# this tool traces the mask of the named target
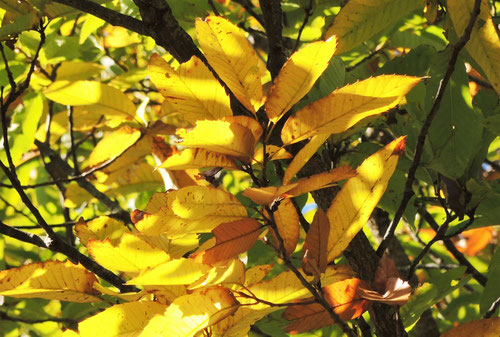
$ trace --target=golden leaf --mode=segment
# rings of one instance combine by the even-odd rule
[[[284,173],[283,184],[288,184],[291,180],[309,160],[324,143],[330,135],[328,134],[320,134],[312,137],[306,145],[300,149],[298,153],[296,154]]]
[[[236,169],[237,166],[234,159],[226,155],[219,153],[210,151],[200,148],[187,148],[179,153],[175,153],[163,162],[160,167],[172,170],[183,170],[196,168],[213,167],[219,167],[231,169]]]
[[[92,151],[89,157],[89,166],[92,167],[96,166],[101,163],[119,156],[136,143],[141,136],[141,131],[127,126],[125,126],[111,133],[103,137],[103,138]]]
[[[302,263],[302,267],[305,274],[310,276],[314,276],[319,280],[320,274],[324,272],[327,266],[328,244],[328,240],[330,229],[330,224],[325,212],[319,209],[314,216],[312,223],[307,233],[303,248]]]
[[[288,194],[296,196],[317,190],[325,188],[330,187],[332,183],[342,180],[354,177],[358,174],[349,166],[342,166],[331,170],[300,179],[295,182],[296,186],[292,189],[286,193]]]
[[[117,220],[106,216],[101,216],[90,221],[85,222],[81,217],[75,227],[75,232],[81,243],[86,246],[91,238],[100,241],[107,239],[114,245],[118,243],[124,233],[130,233],[130,231],[123,222]]]
[[[277,209],[273,214],[273,217],[277,227],[279,234],[283,240],[284,247],[287,256],[290,256],[294,251],[298,242],[299,237],[300,233],[300,222],[299,217],[291,199],[283,199],[280,203]],[[276,246],[279,246],[276,237],[275,242]]]

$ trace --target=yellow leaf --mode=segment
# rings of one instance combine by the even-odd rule
[[[316,152],[321,145],[329,138],[329,134],[320,134],[312,137],[308,143],[303,147],[300,150],[295,156],[290,164],[287,168],[284,174],[283,181],[284,184],[288,184],[291,179],[295,176]]]
[[[235,161],[231,157],[215,152],[208,151],[200,148],[188,148],[178,153],[176,153],[169,157],[162,163],[160,167],[172,170],[182,170],[207,167],[219,167],[231,169],[236,169],[237,167]]]
[[[255,113],[262,103],[263,93],[261,82],[261,69],[265,69],[265,66],[241,30],[235,25],[223,17],[209,16],[203,22],[200,18],[196,20],[196,29],[198,40],[205,55],[210,64],[221,78],[231,90],[237,99],[250,111]]]
[[[170,305],[163,315],[158,315],[154,317],[139,336],[144,337],[166,336],[171,337],[192,337],[198,332],[216,323],[222,319],[234,313],[239,304],[228,289],[221,287],[214,287],[201,290],[192,294],[179,297]]]
[[[168,238],[165,234],[161,234],[152,236],[142,235],[144,234],[138,234],[139,237],[153,246],[158,248],[166,252],[173,258],[180,258],[187,253],[196,249],[199,245],[199,239],[197,234],[192,233],[174,238]]]
[[[275,123],[296,103],[311,89],[316,81],[328,66],[329,62],[335,52],[337,40],[333,37],[326,41],[320,41],[312,43],[294,53],[285,64],[276,78],[271,88],[265,104],[267,114],[270,120]]]
[[[123,300],[128,302],[137,301],[141,299],[144,299],[146,295],[147,297],[147,292],[143,291],[137,292],[132,292],[122,293],[106,287],[102,285],[99,283],[95,283],[94,285],[94,289],[98,291],[104,295],[107,295],[117,297]]]
[[[273,186],[264,187],[260,188],[247,188],[242,194],[250,199],[256,203],[263,206],[271,203],[276,199],[284,197],[285,194],[296,186],[296,182],[292,184],[277,187]]]
[[[123,234],[130,232],[123,222],[105,216],[101,216],[90,221],[86,222],[81,218],[75,227],[76,234],[82,244],[87,246],[90,238],[101,241],[108,239],[113,245],[118,244]]]
[[[441,335],[443,337],[467,337],[471,336],[492,337],[496,337],[500,335],[500,317],[492,317],[494,318],[475,320],[458,326],[448,331]]]
[[[132,101],[128,98],[126,94],[115,88],[99,82],[87,81],[78,81],[74,82],[68,81],[56,81],[44,90],[44,95],[51,100],[64,105],[78,106],[87,105],[98,109],[104,115],[122,116],[125,115],[129,119],[134,119],[136,112],[136,108]]]
[[[63,332],[62,337],[80,337],[80,336],[77,332],[73,330],[68,329]]]
[[[491,17],[488,1],[482,0],[480,8],[480,13],[476,21],[469,40],[466,45],[467,51],[480,66],[496,92],[500,95],[500,40]],[[447,0],[448,11],[458,36],[462,36],[469,21],[474,5],[475,0],[457,0],[451,1]]]
[[[135,274],[139,273],[141,270],[154,267],[162,263],[167,262],[170,258],[166,252],[160,249],[153,247],[148,243],[131,233],[124,233],[119,244],[115,246],[108,240],[102,241],[97,241],[91,240],[87,246],[89,252],[97,263],[108,269]]]
[[[187,290],[185,285],[169,285],[165,286],[145,286],[143,287],[146,292],[151,294],[155,297],[157,302],[163,304],[171,304],[175,299],[179,297],[187,294]]]
[[[97,145],[91,153],[89,157],[89,166],[92,167],[111,159],[119,156],[136,143],[139,139],[141,135],[141,131],[127,126],[124,126],[118,130],[106,135]]]
[[[75,265],[70,262],[48,261],[43,263],[35,263],[15,268],[5,270],[0,272],[0,295],[19,298],[37,298],[61,300],[81,303],[102,301],[94,295],[100,294],[92,287],[97,280],[95,276],[80,265]]]
[[[134,144],[127,149],[115,160],[108,166],[99,171],[104,173],[108,175],[113,172],[117,172],[124,169],[128,168],[144,160],[144,158],[152,153],[153,141],[153,137],[149,135],[145,134]],[[125,140],[126,138],[125,134],[124,136]]]
[[[206,149],[206,150],[233,156],[244,159],[252,158],[255,142],[256,141],[250,129],[236,123],[232,123],[228,121],[220,120],[213,121],[207,120],[196,121],[196,126],[191,129],[178,129],[176,135],[182,138],[180,145],[187,147],[193,147]]]
[[[249,250],[254,245],[258,238],[261,231],[261,226],[259,222],[252,218],[245,218],[247,219],[236,220],[236,221],[224,223],[218,226],[212,231],[216,238],[216,245],[203,253],[203,263],[212,264],[216,262],[234,258],[239,254]]]
[[[283,148],[273,145],[266,145],[265,149],[265,153],[269,160],[291,159],[292,155]],[[264,147],[262,146],[255,151],[253,161],[252,159],[252,164],[259,163],[263,163],[264,159]]]
[[[306,177],[300,179],[295,182],[296,186],[286,193],[296,196],[320,189],[328,187],[334,182],[346,179],[351,178],[357,175],[356,171],[349,166],[343,166],[321,173]]]
[[[287,257],[290,256],[294,251],[298,242],[300,231],[300,224],[299,217],[291,199],[285,199],[280,202],[277,210],[273,213],[273,217],[277,227],[279,234],[283,240],[283,242]],[[275,245],[278,246],[278,243],[275,238]]]
[[[167,207],[168,192],[157,192],[152,195],[152,196],[148,202],[144,211],[146,213],[150,213],[150,214],[158,212],[162,207]]]
[[[390,25],[398,21],[404,16],[416,9],[423,6],[423,0],[350,0],[340,11],[335,18],[332,26],[328,28],[325,37],[336,36],[339,42],[337,46],[336,54],[340,54],[350,50],[370,38]]]
[[[181,258],[166,262],[150,269],[144,270],[136,277],[128,281],[127,284],[136,285],[177,285],[190,284],[196,281],[210,270],[210,266],[198,263],[192,259]]]
[[[377,152],[366,159],[357,169],[358,175],[348,180],[336,196],[327,212],[328,217],[331,225],[328,243],[328,261],[331,261],[342,253],[348,245],[352,239],[362,228],[367,222],[373,210],[377,205],[385,191],[389,181],[397,165],[399,157],[404,153],[405,141],[405,137],[400,137],[395,140]]]
[[[184,170],[173,170],[169,171],[172,181],[177,188],[183,188],[189,186],[208,186],[211,184],[204,179],[200,179],[200,175],[201,173],[199,169],[188,169]]]
[[[420,78],[398,75],[381,75],[348,85],[335,91],[323,98],[304,107],[286,121],[282,131],[282,139],[284,144],[291,144],[319,134],[342,133],[364,118],[382,113],[396,106],[409,91],[419,82]]]
[[[109,25],[103,30],[104,36],[104,44],[105,48],[120,48],[128,46],[132,44],[140,43],[141,39],[139,38],[138,34],[134,33],[127,29],[119,26],[113,26]]]
[[[180,65],[176,72],[171,66],[158,55],[154,54],[151,58],[149,65],[149,71],[152,80],[160,92],[165,98],[177,111],[181,113],[184,120],[193,124],[198,120],[211,119],[219,119],[223,117],[232,115],[229,98],[224,89],[214,77],[208,68],[198,58],[193,56],[189,61]]]
[[[61,81],[63,80],[68,81],[72,81],[85,80],[89,78],[100,74],[105,67],[101,65],[96,63],[89,62],[73,61],[63,61],[57,69],[56,81]]]
[[[247,270],[245,276],[245,286],[247,286],[260,282],[271,270],[273,266],[272,264],[268,264],[264,265],[257,265]]]
[[[88,191],[80,187],[75,181],[66,186],[64,206],[68,208],[76,208],[81,206],[85,202],[94,203],[97,199],[92,196]]]
[[[209,272],[204,279],[202,278],[197,281],[189,286],[189,289],[195,289],[208,286],[209,285],[224,285],[227,287],[238,285],[243,285],[245,278],[245,264],[241,260],[237,259],[230,259],[232,260],[219,262],[214,264],[212,269]]]
[[[113,306],[79,323],[79,327],[80,337],[91,337],[102,336],[111,337],[138,336],[148,323],[154,316],[163,314],[168,306],[149,301],[142,301],[140,302],[134,302],[119,304]]]

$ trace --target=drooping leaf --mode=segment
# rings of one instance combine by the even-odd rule
[[[347,320],[359,317],[369,306],[369,302],[359,297],[357,290],[363,282],[356,278],[351,278],[336,282],[323,288],[325,298],[332,307],[335,313],[343,320]],[[283,314],[284,319],[294,321],[286,327],[285,331],[294,334],[300,333],[330,325],[335,323],[324,307],[317,303],[312,304],[287,307]]]
[[[277,209],[273,214],[273,217],[279,234],[283,241],[283,245],[287,256],[290,256],[294,251],[298,242],[299,237],[300,233],[300,220],[294,205],[291,199],[283,199],[280,203]],[[276,246],[278,246],[277,237],[275,241]]]
[[[91,153],[89,157],[89,166],[92,167],[111,159],[118,157],[137,142],[141,135],[141,131],[127,126],[124,126],[118,130],[104,137],[97,145]]]
[[[320,274],[324,272],[327,266],[328,244],[328,240],[330,229],[330,224],[328,218],[323,210],[318,210],[314,216],[312,223],[307,233],[303,248],[302,263],[302,267],[306,275],[315,276],[319,280]]]
[[[247,159],[253,156],[255,140],[251,130],[239,124],[221,120],[214,121],[206,120],[196,121],[196,126],[192,129],[179,129],[176,134],[182,139],[180,145],[188,147],[202,148],[207,150],[240,158]]]
[[[203,263],[210,264],[220,261],[236,257],[237,255],[250,249],[257,240],[261,231],[261,226],[259,222],[252,218],[244,219],[221,224],[212,231],[216,238],[216,245],[205,252],[203,256]]]
[[[324,142],[329,138],[329,134],[320,134],[313,136],[307,144],[303,147],[300,150],[294,157],[290,164],[287,168],[284,174],[283,179],[283,184],[288,184],[293,178],[302,168],[316,152]]]
[[[279,198],[283,198],[286,193],[297,185],[294,183],[292,184],[276,187],[272,186],[257,188],[250,187],[246,189],[242,194],[250,199],[256,203],[263,206],[271,203],[275,200]]]
[[[82,219],[76,224],[75,229],[76,234],[82,244],[87,246],[90,239],[101,241],[108,239],[113,245],[117,244],[124,233],[128,233],[130,232],[123,222],[117,220],[106,216],[101,216],[86,222]]]
[[[472,321],[458,326],[448,331],[441,335],[443,337],[465,337],[472,336],[493,337],[497,337],[500,333],[500,317],[492,317],[494,318],[483,319]]]
[[[398,75],[382,75],[351,84],[336,90],[329,95],[305,107],[288,119],[282,131],[282,139],[284,144],[291,144],[319,134],[332,134],[344,132],[364,118],[382,113],[396,106],[409,91],[419,82],[421,78]]]
[[[480,65],[496,92],[500,95],[500,40],[491,17],[488,1],[482,1],[481,3],[479,16],[476,20],[471,36],[466,45],[466,49],[475,61]],[[469,22],[474,5],[474,0],[460,0],[458,1],[447,1],[448,9],[450,16],[458,36],[462,36]]]
[[[238,302],[227,288],[219,287],[206,288],[192,294],[178,297],[168,308],[163,315],[159,315],[152,319],[140,336],[145,337],[167,336],[172,337],[192,337],[198,332],[216,323],[235,312],[239,306]]]
[[[127,284],[138,285],[148,285],[152,286],[163,285],[180,285],[193,283],[210,270],[209,266],[197,262],[192,259],[178,258],[164,263],[150,269],[144,270],[136,277],[128,281]]]
[[[407,281],[404,281],[400,278],[393,277],[388,279],[386,286],[385,292],[386,293],[382,294],[370,289],[365,289],[364,287],[360,287],[358,292],[361,297],[374,301],[390,305],[402,306],[407,302],[411,294],[411,287]]]
[[[316,81],[328,66],[330,60],[335,52],[337,40],[334,37],[328,40],[316,42],[310,44],[293,54],[285,64],[276,78],[267,98],[265,105],[267,114],[270,120],[276,123],[281,117],[311,89]]]
[[[133,302],[118,304],[111,307],[79,323],[79,333],[81,337],[110,336],[108,337],[138,336],[148,323],[154,316],[163,314],[168,306],[156,302],[146,301],[141,301],[139,302]]]
[[[131,273],[135,274],[140,272],[141,270],[154,267],[162,263],[167,262],[170,258],[168,254],[164,251],[154,247],[134,234],[128,233],[124,233],[119,244],[115,247],[109,240],[101,241],[90,240],[87,246],[88,251],[95,260],[104,267],[108,269]]]
[[[102,301],[94,295],[100,294],[93,287],[94,282],[97,282],[97,278],[80,265],[76,265],[70,262],[47,261],[43,263],[35,263],[15,268],[5,270],[0,272],[0,295],[19,298],[37,298],[52,299],[82,303]]]
[[[261,82],[261,73],[265,66],[252,47],[241,30],[235,25],[223,17],[211,16],[202,21],[201,19],[196,19],[196,29],[198,40],[205,55],[211,65],[231,90],[237,99],[250,111],[255,113],[262,103],[263,94]]]
[[[219,167],[231,169],[236,169],[237,166],[234,160],[229,156],[199,148],[188,148],[178,153],[174,153],[163,162],[160,167],[172,170],[183,170],[196,168],[213,167]]]
[[[74,82],[68,81],[56,81],[43,91],[44,95],[51,100],[64,105],[79,106],[88,106],[99,110],[99,112],[105,115],[118,116],[123,116],[129,119],[134,119],[136,112],[136,108],[132,101],[128,98],[126,94],[115,88],[99,82],[89,81],[78,81]]]
[[[393,141],[382,149],[369,157],[357,168],[357,176],[349,179],[344,185],[341,190],[336,196],[327,212],[328,217],[331,225],[328,243],[328,261],[332,261],[336,257],[340,255],[348,245],[352,239],[362,228],[368,220],[373,210],[376,206],[384,193],[390,178],[395,170],[399,157],[404,153],[405,141],[405,137],[400,137]]]
[[[332,183],[342,180],[354,177],[357,175],[356,171],[349,166],[341,166],[334,169],[321,173],[306,177],[300,179],[295,182],[296,186],[292,189],[287,192],[288,194],[297,196],[303,194],[331,186]]]
[[[423,7],[423,1],[419,0],[355,0],[349,2],[344,6],[336,17],[331,27],[325,33],[325,37],[336,36],[339,42],[337,47],[336,54],[340,54],[350,50],[373,36],[385,28],[401,19],[401,18],[419,7]]]
[[[149,65],[149,71],[152,80],[160,92],[165,98],[177,111],[181,113],[184,120],[193,124],[198,120],[209,119],[219,119],[223,117],[232,115],[229,102],[229,98],[224,89],[214,77],[208,68],[196,57],[180,65],[178,69],[174,70],[169,64],[158,55],[154,54],[151,58]]]

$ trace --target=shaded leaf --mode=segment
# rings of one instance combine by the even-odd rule
[[[197,120],[210,119],[219,119],[223,117],[232,115],[229,102],[229,98],[224,89],[214,77],[208,68],[198,58],[193,56],[189,61],[181,64],[176,71],[164,60],[158,54],[153,54],[149,63],[149,72],[152,80],[160,92],[173,107],[177,111],[181,113],[184,120],[194,124]]]
[[[292,55],[285,64],[276,78],[273,85],[270,90],[265,105],[267,114],[270,120],[275,123],[296,103],[311,89],[316,81],[328,66],[331,59],[335,51],[337,42],[336,38],[332,38],[326,41],[320,41],[309,44]]]
[[[100,294],[93,289],[93,284],[98,281],[95,276],[80,265],[75,265],[71,262],[47,261],[43,263],[35,263],[15,268],[5,270],[0,272],[0,295],[19,298],[35,298],[54,299],[81,303],[102,301],[94,295]]]
[[[399,75],[382,75],[351,84],[336,90],[325,97],[304,107],[293,116],[288,119],[283,128],[281,136],[284,144],[291,144],[319,134],[334,134],[344,132],[364,118],[382,113],[396,106],[409,91],[419,82],[421,78]]]
[[[366,159],[357,169],[358,175],[348,180],[334,199],[327,212],[328,217],[331,225],[328,243],[328,261],[331,261],[342,253],[352,239],[362,228],[368,220],[373,210],[376,206],[384,193],[390,178],[395,170],[399,157],[404,153],[405,141],[405,137],[400,137],[393,141],[377,152]]]
[[[361,297],[374,301],[390,305],[402,306],[408,301],[411,294],[411,287],[407,281],[404,281],[400,278],[392,277],[387,280],[385,288],[385,293],[381,294],[375,291],[361,287],[359,288],[358,292]]]
[[[172,170],[183,170],[196,168],[213,167],[219,167],[231,169],[236,169],[237,166],[234,160],[229,156],[199,148],[188,148],[178,153],[174,153],[163,162],[160,167]]]
[[[212,231],[216,238],[216,242],[215,246],[207,250],[203,255],[203,263],[210,264],[220,261],[236,257],[237,255],[250,249],[256,243],[261,231],[261,226],[259,222],[251,217],[246,219],[238,220],[232,222],[224,223],[218,226]]]
[[[325,33],[325,37],[336,36],[339,42],[337,47],[336,54],[340,54],[350,50],[370,38],[390,25],[397,22],[404,16],[416,9],[423,6],[423,1],[419,0],[354,0],[347,3],[337,15],[331,27]]]
[[[115,305],[79,323],[79,332],[81,337],[86,337],[107,336],[111,337],[126,336],[138,336],[151,319],[155,316],[163,314],[168,306],[159,303],[147,301],[124,303]]]
[[[319,209],[314,216],[312,223],[307,233],[303,248],[302,263],[302,267],[306,275],[314,276],[319,280],[320,274],[324,272],[327,266],[328,244],[328,240],[330,229],[330,224],[328,218],[323,210]]]
[[[490,307],[493,302],[497,300],[500,296],[500,288],[497,284],[497,280],[500,279],[500,248],[497,246],[489,264],[487,276],[488,280],[481,296],[480,305],[480,312],[482,316]]]
[[[495,317],[493,318],[476,320],[458,326],[448,331],[441,335],[443,337],[467,337],[471,336],[494,337],[500,335],[500,317]]]
[[[323,144],[327,140],[330,135],[328,134],[320,134],[312,137],[307,144],[300,149],[300,151],[296,154],[284,173],[283,180],[283,184],[288,184],[293,178],[302,168]]]
[[[280,236],[283,240],[284,248],[287,256],[290,256],[294,251],[298,242],[299,237],[300,233],[300,222],[298,214],[296,209],[291,199],[286,199],[281,201],[277,209],[273,214],[273,217]],[[277,240],[275,240],[276,245],[278,246]]]
[[[262,205],[262,206],[267,205],[271,203],[275,200],[283,197],[289,190],[293,189],[296,185],[295,183],[291,184],[277,187],[273,186],[258,188],[249,187],[243,191],[243,195],[249,198],[257,204]]]
[[[263,95],[261,80],[261,74],[265,66],[241,30],[235,25],[223,17],[209,16],[203,22],[200,18],[196,20],[196,29],[198,40],[204,53],[210,64],[221,78],[231,90],[237,99],[250,111],[255,113],[262,103]]]
[[[329,187],[335,182],[346,179],[354,177],[357,175],[356,171],[349,166],[343,166],[321,173],[299,179],[294,183],[297,185],[286,193],[288,194],[296,196],[310,192],[320,189]]]

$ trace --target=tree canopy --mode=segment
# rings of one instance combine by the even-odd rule
[[[0,152],[0,335],[4,336],[144,336],[366,336],[500,336],[500,252],[497,235],[500,216],[500,50],[498,1],[483,0],[185,0],[0,0],[0,112],[2,131]]]

